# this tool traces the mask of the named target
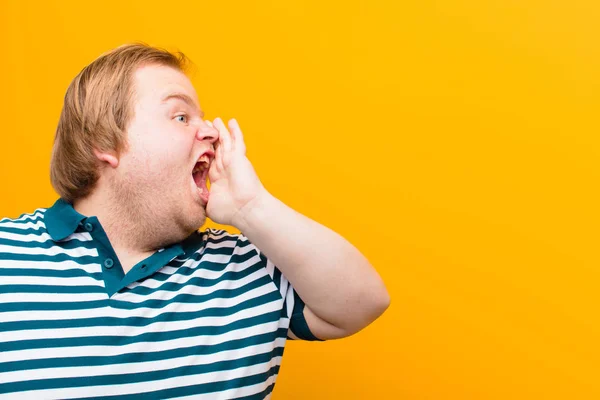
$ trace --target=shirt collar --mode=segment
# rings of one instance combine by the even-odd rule
[[[80,223],[87,217],[77,212],[71,204],[61,198],[59,198],[51,208],[47,209],[44,215],[44,220],[48,233],[54,241],[60,241],[65,239],[76,231]],[[190,253],[194,247],[195,242],[192,238],[198,235],[198,231],[189,237],[182,243],[177,243],[167,247],[167,249],[172,249],[174,256],[179,256]]]
[[[63,240],[75,232],[80,222],[88,217],[79,213],[73,208],[71,204],[61,198],[56,201],[53,206],[46,211],[44,215],[44,220],[48,233],[54,241],[59,241]]]

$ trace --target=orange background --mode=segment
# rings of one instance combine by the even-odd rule
[[[393,304],[380,320],[352,338],[324,343],[289,343],[273,399],[600,399],[599,191],[600,3],[593,1],[519,0],[293,1],[111,1],[97,2],[0,0],[1,182],[0,216],[13,216],[51,205],[56,198],[49,183],[48,166],[52,141],[65,90],[78,71],[104,51],[136,40],[185,52],[196,65],[193,80],[207,117],[237,118],[245,134],[249,156],[266,187],[293,208],[341,233],[366,255],[387,282]]]

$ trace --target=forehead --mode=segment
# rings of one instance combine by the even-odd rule
[[[196,92],[189,78],[182,72],[171,67],[159,65],[147,65],[138,69],[134,75],[134,81],[136,96],[139,102],[151,102],[157,104],[161,103],[172,94],[177,93],[191,98],[195,104],[197,109],[199,104]]]

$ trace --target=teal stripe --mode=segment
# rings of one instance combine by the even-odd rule
[[[195,328],[172,330],[174,331],[151,332],[146,333],[135,336],[102,336],[48,339],[31,339],[0,343],[0,352],[47,348],[88,346],[92,344],[96,346],[123,346],[140,342],[158,342],[187,337],[224,334],[232,331],[279,320],[282,315],[282,311],[278,310],[272,312],[241,319],[222,326],[200,326]]]
[[[281,278],[282,274],[280,270],[275,266],[273,276],[273,281],[279,290],[281,290]],[[262,254],[259,256],[266,267],[267,262],[267,258]]]
[[[42,242],[24,240],[20,240],[8,239],[4,238],[0,240],[0,245],[5,245],[17,247],[14,251],[19,251],[18,248],[33,248],[48,249],[55,247],[68,250],[80,248],[89,249],[95,249],[97,248],[96,244],[92,241],[82,241],[77,239],[73,239],[65,242],[60,243],[58,246],[57,243],[50,239],[46,241]]]
[[[174,276],[183,276],[183,277],[192,275],[201,271],[206,271],[217,272],[226,270],[228,263],[218,263],[206,261],[202,261],[202,262],[191,267],[189,266],[176,266],[172,261],[168,266],[177,269],[173,273],[169,274],[162,272],[159,270],[151,276],[151,279],[158,281],[165,281]],[[253,265],[260,265],[258,262]],[[132,289],[130,289],[124,289],[128,291]]]
[[[203,270],[217,272],[225,270],[231,262],[239,263],[240,264],[247,263],[252,258],[252,254],[247,257],[241,258],[233,258],[225,262],[220,262],[202,261],[198,264],[192,264],[192,266],[185,266],[177,265],[177,263],[171,262],[168,266],[176,269],[176,271],[171,274],[167,274],[159,270],[151,278],[158,280],[165,280],[172,276],[188,276],[193,274],[199,270]],[[200,260],[194,260],[196,263]]]
[[[8,223],[23,224],[28,222],[35,223],[42,221],[43,221],[44,217],[44,212],[39,212],[42,213],[33,218],[29,218],[25,220],[22,220],[23,217],[32,217],[37,213],[33,212],[35,213],[28,214],[24,214],[16,218],[12,219],[8,218],[4,218],[0,220],[0,228],[3,224]]]
[[[215,255],[231,255],[231,257],[227,264],[207,261],[203,261],[199,264],[204,268],[214,270],[219,270],[231,262],[240,263],[245,262],[258,254],[256,252],[250,251],[244,254],[232,254],[233,249],[229,248],[225,248],[218,252],[208,251],[214,249],[208,249],[203,253],[194,253],[183,261],[175,260],[169,264],[171,266],[175,268],[191,268],[187,266],[182,265],[191,261],[198,262],[208,254]],[[192,268],[198,268],[196,266]]]
[[[248,262],[256,253],[241,255],[236,255],[230,258],[229,262],[222,263],[202,261],[198,264],[191,266],[183,266],[181,265],[192,260],[196,262],[200,260],[203,256],[197,253],[193,257],[185,261],[172,261],[167,265],[176,269],[176,271],[170,274],[167,274],[159,270],[153,274],[150,278],[157,281],[167,281],[170,277],[179,275],[184,276],[188,276],[192,275],[200,270],[204,270],[216,272],[222,271],[226,269],[229,263],[233,262],[241,264]],[[139,287],[134,289],[124,288],[120,292],[126,292],[138,290],[142,290],[144,289]]]
[[[188,396],[203,393],[214,393],[237,388],[263,383],[272,376],[278,374],[280,369],[279,365],[273,367],[268,371],[263,373],[225,381],[208,383],[175,388],[127,395],[106,396],[98,397],[93,397],[84,398],[89,400],[94,399],[102,399],[107,400],[111,399],[136,400],[143,400],[151,398],[161,399],[168,398]]]
[[[169,303],[176,303],[195,304],[204,303],[213,299],[228,299],[242,295],[247,292],[254,289],[270,284],[271,282],[268,276],[263,276],[238,288],[232,289],[219,289],[207,294],[197,295],[190,293],[182,293],[168,300],[152,299],[137,303],[118,300],[111,302],[111,307],[119,309],[126,309],[128,310],[140,308],[150,308],[157,309],[165,307]],[[188,286],[199,286],[186,284],[169,291],[177,292]]]
[[[66,286],[44,285],[0,285],[0,293],[74,293],[78,294],[81,293],[104,293],[104,287],[102,286],[81,285],[75,286]]]
[[[25,229],[3,226],[0,222],[0,231],[5,232],[17,234],[30,234],[39,235],[42,233],[47,233],[46,228],[45,230],[44,224],[41,224],[41,227],[37,228],[23,228]]]
[[[63,270],[52,269],[6,268],[0,267],[0,276],[9,276],[38,277],[72,278],[77,277],[89,277],[103,283],[102,273],[100,272],[95,273],[89,272],[83,269],[75,268]],[[25,277],[24,282],[28,281]]]
[[[216,382],[136,394],[111,396],[115,398],[163,398],[205,393],[214,393],[253,384],[263,384],[258,394],[243,397],[247,399],[260,399],[272,392],[274,384],[266,386],[265,381],[280,370],[278,365],[271,368],[268,372],[226,381],[218,372],[269,361],[276,355],[283,355],[283,346],[275,347],[276,338],[286,339],[288,328],[280,328],[216,345],[203,345],[202,337],[219,335],[273,321],[283,325],[287,317],[285,308],[257,315],[246,310],[275,301],[281,301],[281,294],[273,285],[269,275],[258,278],[241,288],[216,290],[212,293],[200,295],[178,293],[185,287],[211,288],[218,283],[242,279],[266,266],[267,259],[262,253],[259,260],[249,265],[249,260],[260,253],[254,250],[242,255],[233,253],[252,245],[250,241],[220,230],[209,230],[191,236],[182,243],[186,258],[179,256],[167,265],[176,269],[173,274],[164,273],[162,269],[147,270],[150,278],[162,286],[151,289],[146,287],[124,288],[121,292],[137,294],[146,298],[158,291],[170,292],[177,296],[169,300],[149,299],[139,303],[109,299],[94,301],[44,302],[44,293],[72,293],[76,300],[79,293],[105,293],[103,274],[99,269],[100,256],[89,256],[12,254],[0,253],[0,293],[39,293],[40,301],[26,303],[14,302],[0,304],[0,313],[24,311],[34,319],[37,311],[58,311],[93,310],[103,306],[112,309],[133,310],[139,308],[161,309],[170,304],[197,304],[194,311],[163,313],[154,317],[95,317],[46,321],[31,320],[0,323],[0,332],[15,332],[14,339],[21,330],[56,330],[55,338],[20,340],[0,343],[0,353],[53,347],[61,357],[53,359],[27,360],[0,363],[0,371],[23,371],[23,381],[0,385],[0,394],[46,388],[80,387],[154,381],[168,378],[216,371]],[[214,353],[230,350],[236,351],[257,344],[268,344],[272,351],[243,358],[202,365],[190,365],[168,370],[86,377],[85,366],[93,366],[166,360],[193,354],[204,356],[210,362]],[[92,337],[60,338],[60,329],[83,328],[93,335],[95,327],[142,327],[161,322],[172,322],[177,328],[177,321],[193,321],[194,328],[155,332],[145,332],[134,337],[110,335]],[[54,247],[65,249],[97,249],[101,252],[98,241],[73,240],[64,242],[19,240],[18,236],[14,239],[0,239],[0,244],[13,247],[9,252],[18,253],[26,249],[40,249],[44,253]],[[147,343],[143,351],[115,356],[69,357],[69,348],[84,348],[89,345],[119,347],[137,343]],[[78,377],[26,381],[28,369],[82,367]],[[268,284],[269,293],[228,308],[202,308],[207,300],[232,298]],[[99,284],[80,287],[56,285],[26,285],[31,277],[47,277],[62,278],[91,277]],[[64,270],[41,269],[27,268],[2,268],[2,260],[18,260],[26,263],[44,261],[57,264],[66,260],[77,264],[72,269]],[[22,225],[39,223],[40,228],[9,228],[0,223],[0,231],[10,232],[20,235],[47,233],[42,214],[33,220],[2,220]],[[205,317],[223,317],[240,312],[244,317],[223,326],[202,326]],[[153,343],[191,338],[189,347],[152,351]],[[3,276],[20,278],[23,284],[2,286]],[[206,255],[215,255],[224,257],[224,263],[203,261]],[[206,279],[199,276],[205,271],[221,273],[217,279]],[[227,270],[230,263],[245,264],[243,272]],[[295,307],[294,324],[297,331],[301,325],[299,307]],[[276,267],[274,280],[279,290],[281,273]],[[84,265],[95,266],[93,274],[84,270]],[[220,233],[226,233],[219,240],[210,237]],[[188,279],[185,283],[168,281]],[[183,266],[185,262],[197,264],[192,266]],[[214,249],[205,246],[223,246]],[[130,279],[142,279],[133,275]]]
[[[51,329],[72,328],[102,326],[127,326],[140,327],[162,321],[183,321],[206,317],[222,317],[230,315],[248,308],[255,307],[272,301],[281,300],[280,296],[277,290],[264,295],[245,301],[235,306],[226,308],[218,307],[209,308],[191,312],[177,312],[164,313],[153,318],[135,317],[122,318],[108,317],[102,317],[41,321],[34,320],[28,321],[19,321],[7,322],[0,324],[0,331],[4,332],[20,330]]]
[[[85,256],[74,257],[69,255],[60,253],[55,255],[41,254],[20,254],[0,252],[0,260],[32,261],[60,262],[65,261],[73,261],[79,264],[93,264],[98,262],[98,257],[85,255]]]
[[[253,265],[241,271],[228,271],[218,277],[210,279],[199,277],[194,277],[183,283],[187,286],[207,287],[211,287],[223,281],[234,281],[242,279],[261,269],[260,265]],[[140,295],[147,295],[153,293],[158,290],[172,292],[180,290],[182,283],[174,282],[167,282],[155,289],[143,286],[139,286],[132,288],[128,288],[122,292],[125,293],[132,293]],[[270,277],[266,276],[265,277],[270,280]]]
[[[178,377],[182,376],[224,371],[246,366],[269,362],[272,358],[283,355],[283,348],[276,348],[271,352],[258,354],[243,358],[223,361],[200,365],[192,365],[169,369],[135,373],[69,378],[62,378],[31,380],[7,383],[2,384],[0,391],[4,394],[30,390],[42,390],[91,386],[112,385],[118,385],[145,382]]]
[[[138,303],[116,300],[112,301],[108,299],[84,301],[60,302],[7,302],[2,305],[2,312],[33,311],[60,311],[89,309],[90,310],[109,306],[115,309],[132,310],[142,308],[161,309],[172,303],[195,304],[201,304],[213,299],[228,299],[236,297],[256,288],[269,284],[270,280],[266,275],[241,287],[234,289],[222,289],[203,295],[199,295],[184,293],[167,300],[155,299],[151,299]],[[60,291],[56,290],[44,290],[44,293],[73,293],[61,290],[64,287],[52,286],[34,286],[37,288],[60,288]],[[99,286],[95,293],[104,293],[104,289]],[[180,291],[183,288],[189,285],[179,286],[174,292]],[[74,286],[64,288],[78,289],[82,286]],[[17,290],[8,290],[9,293],[22,292]],[[7,287],[9,288],[17,286],[17,285]]]
[[[199,252],[194,253],[193,257],[190,257],[190,259],[197,257],[203,254],[218,255],[229,255],[233,253],[234,247],[224,246],[222,247],[218,247],[214,248],[212,247],[208,248],[208,247],[204,249],[202,253],[197,253]]]
[[[90,310],[109,306],[108,298],[105,300],[83,301],[71,302],[9,302],[2,304],[2,313],[7,312],[40,311],[69,311],[86,309]],[[104,293],[104,288],[98,291]],[[30,316],[35,318],[35,313]]]
[[[233,246],[242,248],[250,244],[250,242],[246,240],[241,240],[237,237],[236,236],[226,235],[224,237],[218,238],[213,237],[215,236],[209,235],[207,243],[211,243],[218,244],[226,242],[231,242]],[[214,233],[213,233],[213,235],[219,235]]]
[[[162,361],[191,355],[204,356],[227,350],[237,350],[266,343],[274,342],[278,337],[278,331],[273,331],[217,344],[205,345],[199,345],[152,352],[141,352],[112,356],[57,357],[53,358],[15,361],[0,363],[0,370],[5,371],[21,371],[48,368],[87,367],[158,361]],[[0,386],[3,389],[11,383],[5,383]],[[283,347],[275,347],[281,349],[281,355],[283,352]],[[15,382],[14,384],[21,383],[25,384],[28,382]],[[8,391],[24,390],[22,389],[13,389]],[[212,371],[218,371],[220,368],[216,368]],[[30,380],[29,383],[35,382]]]
[[[242,397],[237,397],[236,400],[262,400],[269,394],[273,391],[275,384],[276,383],[273,383],[267,387],[263,392],[257,393],[256,394]]]

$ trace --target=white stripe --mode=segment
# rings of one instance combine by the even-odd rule
[[[120,374],[142,373],[154,371],[167,370],[185,366],[205,365],[225,361],[238,359],[268,352],[285,345],[285,338],[278,338],[274,341],[231,350],[226,350],[215,353],[186,355],[186,356],[154,361],[104,365],[96,366],[83,366],[55,368],[48,368],[27,370],[26,376],[27,380],[86,377]],[[23,370],[0,373],[0,383],[21,382],[25,376]],[[265,325],[266,330],[272,328]],[[205,344],[200,341],[195,344]]]
[[[158,289],[163,285],[167,285],[171,283],[184,284],[188,283],[191,280],[199,277],[208,280],[213,280],[220,279],[225,274],[229,272],[241,272],[255,265],[260,260],[254,257],[242,263],[223,263],[223,269],[216,271],[202,268],[199,264],[198,266],[186,265],[186,267],[197,269],[190,275],[178,274],[171,274],[166,280],[148,279],[135,285],[130,286],[132,289],[138,286],[153,289]],[[169,269],[167,272],[172,272],[169,270],[174,267],[165,267],[160,270],[161,273],[164,270]]]
[[[11,292],[9,293],[0,293],[0,304],[13,303],[24,303],[37,302],[52,303],[52,302],[59,303],[73,303],[87,301],[94,301],[107,299],[108,295],[104,292],[98,293],[33,293]],[[98,284],[96,280],[96,286],[103,286],[102,284]],[[0,308],[0,313],[2,312]]]
[[[280,273],[279,280],[279,287],[280,293],[282,298],[285,298],[288,290],[289,283],[283,274],[284,273]],[[277,269],[276,268],[270,260],[267,260],[267,265],[271,265],[273,269]],[[274,272],[271,276],[274,281],[274,276]]]
[[[0,268],[23,269],[59,270],[62,271],[74,269],[80,270],[82,269],[89,273],[96,273],[101,272],[101,265],[97,263],[87,264],[81,264],[73,260],[57,261],[40,261],[40,260],[33,262],[29,260],[0,260]],[[22,277],[20,283],[25,283]],[[3,277],[1,282],[3,282],[5,278]],[[29,277],[24,279],[30,279]]]
[[[204,254],[202,258],[203,262],[204,261],[219,263],[227,263],[231,260],[232,256],[233,255],[225,254]]]
[[[70,320],[107,317],[120,318],[140,317],[149,319],[154,318],[164,313],[175,312],[175,313],[192,312],[213,307],[224,308],[232,307],[250,299],[272,292],[273,288],[269,285],[262,286],[245,292],[233,298],[221,299],[223,298],[216,298],[205,301],[201,304],[172,302],[162,308],[156,309],[145,307],[140,307],[132,310],[113,308],[108,306],[99,308],[80,310],[44,310],[36,311],[34,314],[30,311],[17,311],[4,313],[0,313],[0,322],[31,321]]]
[[[239,388],[230,389],[226,391],[219,392],[217,397],[212,397],[220,400],[223,399],[239,398],[263,392],[266,389],[273,383],[276,381],[278,374],[272,374],[265,382]],[[270,400],[272,392],[265,396],[263,400]],[[207,400],[210,399],[210,394],[202,395],[202,397]],[[282,364],[280,359],[278,363],[271,363],[270,368],[276,365]]]
[[[273,279],[274,275],[275,266],[274,265],[269,258],[268,260],[267,258],[266,268],[271,278]]]
[[[288,291],[286,295],[286,299],[287,309],[286,308],[287,313],[287,317],[290,318],[292,317],[293,310],[295,303],[294,296],[294,291],[290,285],[290,290]]]
[[[38,230],[41,228],[45,229],[45,225],[43,221],[41,220],[38,221],[34,223],[32,222],[20,223],[22,222],[14,222],[14,220],[11,221],[1,222],[0,228],[6,228],[27,229],[32,228]]]
[[[155,381],[121,385],[46,390],[36,390],[18,393],[18,396],[40,395],[54,397],[53,393],[62,398],[94,395],[115,395],[140,393],[163,389],[232,379],[258,373],[267,370],[273,365],[280,365],[281,357],[276,357],[268,363],[213,373],[198,374],[193,377],[178,377]],[[95,327],[64,329],[14,331],[7,334],[1,332],[0,337],[15,340],[25,340],[29,336],[33,338],[40,338],[40,334],[45,334],[49,338],[56,338],[59,331],[75,337],[98,336],[103,328],[109,334],[114,334],[116,330],[128,331],[128,337],[152,331],[164,332],[167,327],[174,329],[186,329],[198,326],[198,321],[226,324],[239,319],[262,313],[269,312],[268,308],[280,309],[282,301],[274,301],[266,305],[261,305],[224,317],[212,317],[198,318],[194,321],[178,321],[153,323],[143,327]],[[135,343],[123,346],[92,346],[68,348],[49,348],[2,353],[2,362],[9,353],[20,358],[30,355],[37,359],[46,357],[52,358],[64,355],[75,356],[113,355],[135,353],[153,346],[152,351],[158,351],[190,346],[197,343],[198,338],[175,339],[161,342]],[[213,291],[223,288],[242,287],[245,282],[250,281],[256,276],[264,276],[264,271],[258,271],[239,281],[223,281],[210,288],[201,288],[188,287],[176,292],[159,291],[149,296],[141,296],[129,293],[125,294],[129,301],[140,302],[158,295],[164,295],[163,300],[171,299],[180,293]],[[273,330],[289,321],[282,318],[276,321],[215,336],[204,336],[206,345],[213,345],[262,332],[268,326]],[[227,264],[232,255],[206,255],[199,261],[189,261],[185,263],[198,265],[201,261],[224,262],[224,270],[218,271],[199,269],[203,275],[219,277],[230,270],[245,269],[253,265],[251,259],[239,264]],[[168,312],[172,307],[177,307],[176,312],[197,311],[198,305],[173,303],[160,310],[142,308],[135,310],[124,310],[112,309],[108,316],[121,313],[123,317],[139,316],[147,318],[152,314]],[[180,365],[190,365],[194,356],[180,357],[179,363],[171,360],[126,365],[124,372],[142,372],[174,368]],[[267,293],[268,284],[231,299],[212,299],[202,304],[203,308],[218,307],[231,307],[255,296],[259,296]],[[272,376],[264,383],[218,393],[212,393],[201,397],[209,399],[247,395],[260,392],[276,380],[276,376]],[[33,374],[28,374],[27,379],[37,379],[82,376],[82,367],[35,370]],[[243,349],[226,351],[211,356],[210,362],[259,353],[265,348],[272,348],[273,342]],[[88,376],[99,376],[114,372],[115,366],[104,366],[86,368],[84,374]],[[74,297],[81,301],[87,295],[94,296],[94,294],[76,295],[59,294],[44,295],[45,301],[66,301]],[[70,261],[57,263],[43,262],[48,266],[63,270],[74,268],[85,269],[83,265]],[[12,235],[14,240],[24,239],[39,242],[50,239],[46,233],[39,235]],[[0,374],[0,382],[18,382],[22,371]],[[46,250],[43,254],[73,253],[68,250],[55,247]],[[19,268],[32,268],[32,264],[40,264],[40,262],[10,262]],[[244,248],[234,247],[234,254],[247,253],[256,249],[249,245]],[[70,318],[90,317],[90,310],[83,315],[77,312],[67,311]],[[18,312],[12,314],[6,321],[22,320]],[[237,238],[222,230],[221,237],[230,236],[235,247]],[[29,294],[21,295],[21,301],[33,301]],[[225,242],[214,246],[208,241],[209,247],[220,248],[227,247]],[[46,285],[52,278],[26,277],[29,284],[31,278],[41,278]],[[287,282],[282,279],[281,294],[286,290]],[[0,253],[16,246],[0,246]],[[47,312],[35,312],[36,316],[35,320],[45,320],[38,316]],[[186,278],[186,282],[196,277],[196,272],[191,276]],[[167,283],[154,280],[150,285]],[[276,341],[283,345],[286,338],[281,338]],[[65,278],[53,278],[56,281],[65,282]],[[94,264],[98,272],[102,270],[99,264]],[[47,321],[61,318],[47,316]],[[170,267],[172,275],[178,269]],[[28,250],[33,254],[40,254],[35,250]],[[7,263],[2,261],[2,266],[7,267]],[[173,281],[182,278],[179,274]],[[6,300],[0,294],[0,301]],[[98,256],[95,248],[93,256]],[[94,283],[99,284],[96,280],[90,278]],[[108,307],[99,310],[107,311]],[[261,261],[255,257],[256,263]],[[16,398],[13,393],[10,398]]]
[[[125,345],[101,346],[86,346],[45,348],[11,351],[4,351],[0,357],[1,362],[49,359],[65,357],[73,358],[80,357],[97,357],[102,356],[113,357],[121,355],[137,353],[146,353],[193,347],[199,345],[214,346],[234,340],[245,338],[267,332],[275,332],[278,327],[278,321],[272,321],[267,323],[227,332],[219,335],[207,335],[191,337],[186,337],[156,342],[136,342]],[[0,383],[5,383],[4,374],[0,372]],[[27,379],[34,379],[28,372]]]
[[[286,298],[288,292],[291,287],[291,286],[287,280],[282,274],[281,276],[280,293],[282,298]]]
[[[104,282],[101,280],[97,280],[89,276],[77,277],[56,277],[34,276],[28,276],[23,279],[23,277],[17,276],[5,276],[0,279],[0,288],[4,286],[16,285],[27,284],[25,285],[54,286],[89,286],[87,285],[96,286],[104,286]],[[73,300],[78,301],[78,296],[82,295],[82,293],[72,294],[77,297]],[[46,293],[38,293],[37,296],[46,296]],[[9,295],[16,292],[3,293]],[[44,298],[37,301],[46,299]]]
[[[14,219],[6,218],[1,218],[0,223],[2,223],[10,221],[15,222],[28,220],[34,220],[44,216],[44,212],[47,210],[43,209],[38,209],[33,212],[34,213],[25,214],[18,218]]]
[[[208,233],[208,239],[211,240],[216,240],[220,239],[224,237],[228,237],[232,240],[237,241],[237,236],[228,232],[224,230],[210,229],[206,230],[205,232]]]
[[[18,241],[25,242],[38,242],[43,243],[50,242],[54,242],[50,235],[44,232],[35,234],[32,233],[28,234],[19,234],[8,232],[0,231],[0,239],[5,239]],[[86,232],[82,233],[76,233],[70,236],[63,241],[66,241],[75,239],[79,239],[81,241],[91,241],[92,239],[90,234]]]
[[[232,257],[232,254],[212,254],[204,253],[200,261],[204,261],[218,263],[228,264]],[[171,269],[175,269],[179,268],[170,266],[165,268],[166,271],[170,271]],[[190,258],[186,262],[197,262]],[[179,263],[183,260],[179,259]],[[242,255],[247,253],[241,253]]]
[[[195,264],[202,262],[211,262],[222,263],[225,265],[229,264],[230,258],[231,260],[231,255],[225,254],[203,254],[200,260],[196,260],[191,257],[186,260],[182,265],[177,267],[171,266],[165,266],[161,271],[162,273],[167,274],[174,274],[179,268],[184,267],[191,267]],[[240,249],[240,251],[233,254],[240,255],[244,255],[250,252],[251,249],[248,249],[248,251],[240,252],[245,249]],[[250,260],[255,259],[258,261],[261,260],[253,255],[247,262]],[[234,265],[242,264],[240,263],[235,263]]]
[[[23,340],[50,339],[61,339],[106,336],[121,336],[134,337],[145,333],[166,332],[184,329],[191,329],[203,326],[210,326],[219,327],[250,317],[281,310],[282,303],[279,299],[274,301],[238,311],[232,314],[224,316],[199,317],[191,320],[175,321],[157,321],[144,326],[89,326],[73,328],[30,329],[0,332],[0,342],[6,343]],[[280,318],[280,324],[282,328],[287,328],[288,318]]]
[[[275,381],[279,374],[272,374],[265,382],[247,386],[240,388],[235,388],[216,393],[204,394],[194,394],[187,396],[172,398],[170,400],[191,399],[204,399],[208,400],[217,399],[230,399],[243,397],[263,392],[268,387]],[[263,400],[270,400],[272,393],[271,391]]]
[[[98,251],[95,249],[90,249],[83,247],[79,247],[72,249],[66,249],[58,246],[54,246],[50,248],[41,248],[21,247],[5,245],[0,245],[0,253],[17,254],[42,255],[52,256],[59,254],[65,254],[72,257],[93,256],[98,256]]]
[[[118,293],[113,296],[113,300],[135,303],[139,303],[150,300],[168,301],[182,294],[190,294],[198,296],[210,294],[218,290],[225,289],[231,290],[240,288],[266,275],[263,270],[258,270],[241,279],[235,280],[219,280],[217,284],[207,287],[203,286],[187,285],[173,291],[157,290],[149,294],[139,294],[131,292],[122,293]]]
[[[81,241],[92,241],[93,239],[90,233],[86,232],[77,232],[72,234],[66,238],[60,241],[61,243],[64,242],[72,240],[77,239]]]
[[[238,248],[240,248],[236,246],[237,242],[238,241],[232,240],[227,240],[229,241],[218,242],[208,241],[205,245],[205,249],[215,249],[228,248],[230,249]]]
[[[226,231],[221,231],[221,233],[212,233],[208,235],[207,239],[207,243],[211,243],[225,247],[231,247],[242,248],[242,244],[244,248],[248,247],[256,249],[256,247],[251,243],[247,237],[242,234],[232,234]],[[229,239],[220,243],[213,243],[225,237]],[[224,246],[227,244],[231,244],[233,246]]]
[[[110,396],[134,394],[202,384],[225,380],[231,380],[265,372],[271,369],[272,366],[281,364],[281,356],[272,358],[269,362],[247,366],[225,371],[198,374],[181,376],[159,380],[149,381],[119,385],[110,385],[88,386],[73,388],[64,388],[43,390],[34,390],[9,394],[10,399],[55,398],[67,399],[72,398],[98,396]],[[227,392],[212,393],[202,396],[203,399],[215,399],[230,398],[230,393],[222,395]],[[237,394],[240,389],[234,389]],[[265,382],[264,387],[268,386]]]

